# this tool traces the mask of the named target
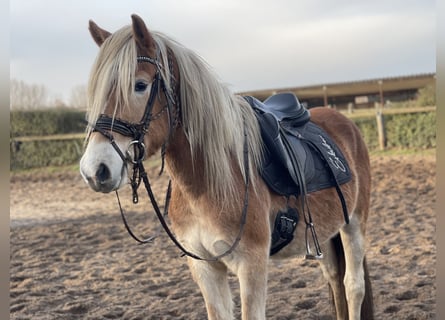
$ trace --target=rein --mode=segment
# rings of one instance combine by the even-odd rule
[[[107,138],[111,144],[123,161],[123,168],[130,162],[133,166],[133,176],[130,178],[133,195],[133,203],[138,203],[138,195],[137,191],[142,181],[157,217],[163,228],[171,240],[182,252],[182,256],[187,256],[198,260],[209,261],[216,261],[232,253],[239,243],[246,223],[249,195],[248,191],[249,187],[249,167],[247,133],[244,129],[244,142],[243,146],[244,160],[244,168],[246,173],[245,192],[239,231],[232,245],[224,253],[208,258],[203,258],[185,249],[170,229],[165,219],[168,214],[168,210],[170,202],[172,189],[171,180],[169,180],[164,207],[164,212],[162,213],[152,190],[148,175],[143,164],[145,153],[144,137],[147,132],[151,121],[158,119],[166,111],[169,118],[169,133],[161,149],[161,156],[162,162],[159,176],[163,172],[165,160],[165,153],[166,149],[178,120],[176,116],[174,120],[171,118],[174,104],[179,108],[176,96],[172,94],[171,89],[167,87],[161,75],[162,66],[158,59],[160,53],[158,49],[156,59],[145,56],[137,56],[138,62],[147,62],[153,64],[156,68],[156,72],[144,113],[140,122],[135,124],[101,114],[93,127],[93,131],[97,131]],[[127,231],[131,237],[141,244],[152,242],[156,236],[141,239],[133,233],[126,219],[119,197],[117,190],[116,195],[122,219]],[[122,135],[133,138],[125,154],[119,149],[111,132],[116,132]],[[167,100],[167,104],[156,114],[152,117],[152,109],[160,88],[161,88]],[[171,57],[169,52],[169,60],[170,74],[173,74],[172,69]],[[133,159],[128,149],[133,146],[134,154]]]
[[[172,241],[182,252],[182,256],[187,256],[198,260],[207,261],[216,261],[232,253],[239,243],[247,220],[248,199],[249,179],[249,175],[246,176],[244,201],[243,206],[240,227],[236,238],[230,247],[223,253],[213,257],[208,258],[204,258],[185,249],[172,232],[169,227],[164,217],[168,215],[168,209],[171,196],[171,179],[168,185],[164,208],[164,212],[162,213],[152,190],[147,173],[143,165],[142,160],[137,164],[140,177],[144,183],[144,185],[157,217],[163,228]],[[140,243],[147,243],[152,241],[157,236],[153,236],[146,239],[142,240],[135,236],[128,224],[123,211],[118,195],[116,191],[118,201],[122,218],[125,226],[128,232],[134,239]],[[245,131],[244,136],[245,136],[244,145],[244,167],[248,173],[249,167],[247,143],[247,136]]]

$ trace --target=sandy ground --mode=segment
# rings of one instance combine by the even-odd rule
[[[10,319],[206,319],[204,302],[196,285],[192,280],[185,260],[163,233],[153,244],[141,246],[128,236],[120,219],[114,194],[103,195],[91,192],[77,173],[67,172],[11,175],[10,214],[11,221],[10,240]],[[435,217],[435,155],[417,156],[372,156],[373,176],[372,205],[368,228],[368,245],[367,256],[374,293],[376,319],[435,319],[436,270]],[[317,262],[295,259],[270,264],[267,319],[334,319],[329,302],[329,294]],[[157,234],[160,228],[153,213],[143,211],[150,206],[147,201],[136,207],[130,204],[129,193],[122,193],[121,197],[132,224],[140,235]],[[230,280],[236,307],[236,318],[240,318],[237,278],[232,276]],[[155,181],[157,194],[163,194],[165,179]]]

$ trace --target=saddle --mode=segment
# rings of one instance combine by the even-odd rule
[[[268,98],[263,102],[251,96],[244,97],[254,110],[261,129],[261,134],[264,147],[264,157],[262,166],[259,173],[268,186],[275,192],[286,197],[299,196],[304,201],[306,194],[330,187],[335,187],[342,203],[346,222],[348,222],[347,208],[339,185],[350,181],[351,177],[349,166],[341,151],[324,130],[310,120],[310,111],[302,106],[295,95],[291,93],[279,93]],[[288,208],[288,210],[278,213],[273,232],[271,254],[278,252],[292,240],[294,231],[298,222],[298,211],[294,208]]]

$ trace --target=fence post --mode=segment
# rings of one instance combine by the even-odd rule
[[[354,112],[354,104],[350,102],[350,104],[349,102],[347,106],[348,110],[348,113],[351,114]]]
[[[383,114],[381,110],[377,110],[376,115],[377,128],[378,134],[378,138],[380,150],[385,150],[386,146],[386,132],[384,122]]]

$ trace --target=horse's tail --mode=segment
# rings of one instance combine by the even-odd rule
[[[365,289],[365,295],[362,303],[361,312],[361,319],[373,320],[374,318],[374,304],[373,299],[372,288],[369,273],[367,264],[366,257],[364,257],[363,264],[364,269]]]
[[[346,267],[344,253],[343,245],[341,240],[340,233],[333,238],[331,240],[337,256],[338,270],[339,283],[341,283],[341,292],[342,300],[340,308],[343,309],[343,314],[348,314],[346,297],[345,288],[343,282]],[[366,260],[365,256],[363,263],[364,272],[365,288],[365,295],[362,303],[361,310],[361,320],[374,320],[374,307],[373,300],[371,283],[368,269]]]

